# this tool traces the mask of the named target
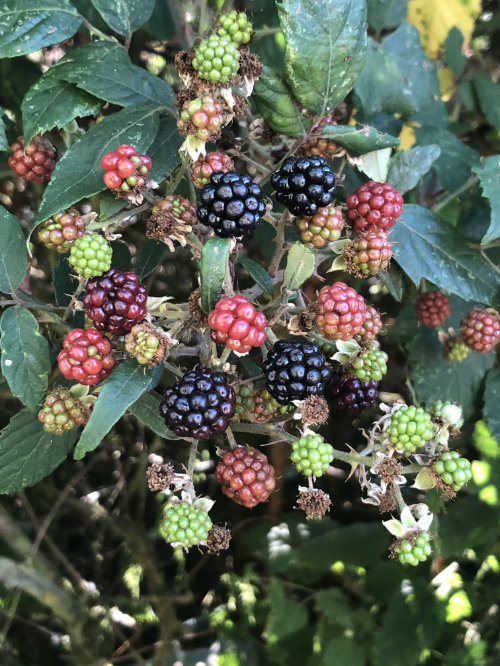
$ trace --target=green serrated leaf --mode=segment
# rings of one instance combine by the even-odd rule
[[[484,393],[484,403],[483,414],[492,436],[498,441],[500,441],[500,414],[498,408],[500,397],[500,368],[494,368],[489,371],[486,377],[486,383]]]
[[[102,180],[103,170],[99,161],[105,153],[113,150],[119,145],[125,143],[134,145],[140,153],[145,152],[152,142],[157,131],[159,107],[148,104],[125,109],[104,119],[101,123],[93,125],[79,141],[72,145],[57,164],[43,197],[36,220],[30,232],[41,222],[85,197],[89,197],[107,188]]]
[[[7,293],[12,293],[21,283],[25,278],[28,268],[28,258],[24,234],[18,219],[4,208],[0,205],[0,238],[2,239],[0,245],[0,291]]]
[[[91,0],[92,4],[102,17],[107,24],[116,32],[122,35],[128,35],[139,28],[147,22],[153,11],[155,4],[155,0],[115,0],[111,2],[108,0]]]
[[[473,83],[479,102],[481,110],[490,124],[497,129],[500,129],[500,83],[496,83],[486,74],[479,72],[474,75]]]
[[[397,27],[406,19],[407,13],[407,0],[367,0],[368,20],[368,24],[375,30],[382,30],[393,29]]]
[[[483,192],[483,196],[489,200],[491,208],[491,217],[489,226],[484,236],[481,241],[482,245],[488,243],[500,237],[500,182],[499,178],[500,170],[500,155],[493,155],[482,159],[483,163],[481,167],[473,167],[472,169],[478,176],[480,180]]]
[[[379,131],[375,128],[367,125],[326,125],[320,136],[333,141],[344,148],[349,152],[355,154],[360,155],[385,148],[394,147],[400,144],[400,138]]]
[[[150,239],[148,239],[143,245],[140,252],[139,252],[135,266],[135,271],[141,281],[142,280],[152,273],[158,266],[161,262],[167,248],[164,243]]]
[[[78,279],[73,275],[72,270],[68,262],[67,255],[59,255],[58,262],[53,270],[53,283],[55,294],[55,300],[57,305],[67,307],[71,301],[72,296],[75,292],[79,283]]]
[[[170,11],[168,4],[162,0],[156,0],[155,8],[150,18],[143,27],[147,32],[160,41],[167,41],[171,39],[175,36],[176,32],[175,24]]]
[[[258,111],[275,131],[293,137],[303,136],[311,128],[311,121],[302,114],[288,86],[278,72],[264,65],[262,76],[256,81],[253,92],[252,97]]]
[[[418,185],[420,178],[428,172],[432,165],[439,157],[442,149],[437,145],[432,144],[425,146],[419,146],[406,151],[402,150],[395,153],[390,162],[387,181],[403,194]]]
[[[322,614],[326,622],[330,625],[336,625],[337,624],[346,629],[350,629],[353,627],[352,616],[344,595],[339,588],[329,588],[320,590],[316,595],[315,604],[317,612]]]
[[[457,27],[453,27],[448,34],[445,44],[444,59],[446,64],[453,72],[459,78],[464,72],[467,61],[467,59],[462,50],[464,39],[462,32]]]
[[[4,0],[0,10],[0,58],[21,56],[40,49],[45,46],[58,43],[74,35],[81,23],[81,17],[67,0],[46,0],[42,3],[38,0]]]
[[[127,200],[115,197],[115,194],[110,191],[105,191],[100,194],[99,199],[99,214],[97,222],[107,220],[125,208],[128,204]]]
[[[52,472],[66,457],[78,434],[77,428],[60,435],[46,432],[35,414],[24,408],[11,419],[9,423],[0,433],[0,493],[4,494],[18,491],[25,487],[30,487]]]
[[[304,627],[308,620],[308,616],[304,607],[297,602],[287,598],[282,582],[276,578],[272,578],[269,586],[267,599],[270,606],[270,611],[266,628],[264,634],[269,644],[273,644],[293,634],[297,631]],[[286,622],[282,621],[286,616]]]
[[[273,293],[273,283],[272,279],[264,268],[258,263],[247,257],[239,257],[238,259],[239,263],[243,266],[254,280],[264,291],[270,295]]]
[[[0,320],[0,334],[1,362],[2,372],[8,383],[12,392],[16,396],[31,410],[38,411],[39,406],[42,402],[48,385],[48,375],[51,370],[48,341],[40,334],[37,319],[25,308],[15,306],[5,310]]]
[[[472,167],[481,165],[479,153],[464,143],[454,134],[441,127],[424,126],[415,130],[415,135],[420,146],[437,145],[441,148],[441,153],[432,166],[432,170],[436,172],[442,187],[447,190],[452,191],[458,188],[470,178]]]
[[[369,39],[366,64],[356,83],[355,90],[360,99],[364,113],[369,116],[379,111],[390,113],[398,113],[406,117],[411,116],[430,104],[439,93],[439,88],[436,67],[425,55],[421,47],[418,30],[404,22],[396,31],[384,39],[380,44]]]
[[[445,558],[454,558],[462,555],[466,549],[474,549],[479,546],[490,543],[498,536],[498,506],[489,506],[476,496],[463,496],[458,503],[449,503],[445,512],[440,517],[439,523],[440,549]]]
[[[344,664],[351,666],[365,666],[366,660],[362,644],[356,641],[354,637],[350,638],[342,636],[330,639],[322,652],[320,666],[330,666],[335,663]]]
[[[104,383],[94,406],[89,420],[82,433],[74,454],[75,459],[82,459],[88,452],[93,451],[130,406],[138,400],[149,388],[156,369],[145,368],[132,359],[127,359],[116,368]]]
[[[54,67],[47,71],[28,91],[22,103],[21,110],[22,110],[25,145],[29,143],[34,135],[51,130],[56,127],[60,128],[76,118],[94,115],[98,112],[102,104],[99,100],[60,78],[58,68]]]
[[[396,301],[401,302],[403,297],[404,289],[403,276],[401,271],[396,265],[392,264],[388,271],[383,271],[379,272],[378,277],[391,295]]]
[[[286,41],[285,58],[285,69],[290,86],[295,97],[306,107],[322,117],[328,114],[338,103],[344,99],[353,86],[364,65],[366,53],[366,6],[364,0],[324,0],[320,2],[313,0],[282,0],[277,6],[280,23]]]
[[[201,258],[199,263],[201,282],[201,302],[204,313],[207,314],[214,308],[222,293],[222,288],[229,257],[230,239],[213,237],[206,242],[203,248]]]
[[[296,242],[289,250],[287,256],[287,260],[283,282],[283,288],[293,291],[298,290],[301,285],[313,274],[315,267],[315,255],[313,251],[300,242]]]
[[[139,399],[129,407],[129,411],[141,421],[145,425],[162,438],[169,440],[176,440],[180,438],[166,427],[164,419],[160,416],[159,411],[160,398],[154,393],[144,393]]]
[[[149,176],[154,180],[161,182],[181,164],[181,159],[178,151],[182,143],[183,139],[177,127],[176,119],[170,115],[161,118],[158,132],[155,139],[148,152],[152,160],[152,168]]]
[[[115,42],[92,42],[72,50],[49,71],[54,71],[54,75],[75,85],[96,97],[123,107],[149,103],[174,109],[174,94],[172,88],[163,80],[144,69],[132,64],[127,51],[119,44]]]
[[[439,288],[456,295],[467,301],[475,300],[481,303],[492,304],[497,300],[500,283],[498,276],[492,271],[489,262],[476,250],[470,248],[465,238],[450,225],[429,210],[417,205],[405,205],[402,216],[392,230],[391,239],[394,245],[394,258],[417,287],[424,277]]]
[[[131,254],[129,246],[127,243],[121,240],[116,240],[111,242],[112,252],[112,260],[111,265],[118,270],[126,272],[130,270],[131,264]]]

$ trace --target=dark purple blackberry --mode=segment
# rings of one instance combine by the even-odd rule
[[[106,331],[114,335],[120,336],[130,331],[138,323],[143,321],[147,313],[147,304],[148,292],[135,273],[131,272],[124,272],[112,268],[101,276],[89,279],[86,286],[84,301],[87,316],[92,320],[96,329],[100,331]]]
[[[335,179],[334,175],[322,156],[312,157],[288,157],[279,169],[272,174],[271,183],[275,191],[276,199],[286,207],[294,216],[312,216],[316,214],[319,208],[326,207],[331,203],[335,189],[334,187]]]
[[[267,387],[272,396],[281,404],[291,404],[295,400],[302,400],[311,395],[321,395],[330,376],[330,371],[326,364],[326,360],[324,355],[317,345],[309,342],[289,340],[291,341],[277,341],[269,353],[263,366],[263,371],[267,379]]]
[[[375,405],[376,399],[378,395],[378,388],[379,382],[372,380],[364,382],[355,377],[346,377],[344,373],[335,371],[332,375],[325,392],[325,396],[335,411],[341,411],[352,415],[356,415],[369,408]]]
[[[229,424],[229,419],[234,415],[236,399],[234,389],[227,383],[225,375],[220,372],[213,372],[207,367],[187,372],[172,388],[165,389],[164,398],[159,407],[160,414],[165,420],[166,426],[172,429],[175,434],[181,437],[190,437],[196,439],[209,439],[214,433],[225,431]]]
[[[259,222],[266,209],[261,189],[248,175],[242,175],[232,171],[225,172],[217,171],[210,176],[210,182],[203,187],[200,194],[201,204],[197,210],[198,220],[213,229],[216,235],[223,238],[232,237],[240,238],[254,229]]]

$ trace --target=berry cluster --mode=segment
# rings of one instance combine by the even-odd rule
[[[152,326],[148,324],[136,324],[125,337],[125,349],[130,356],[136,359],[139,364],[157,365],[160,361],[164,359],[167,351],[167,346],[163,343],[164,335],[158,331],[157,333]]]
[[[219,35],[213,35],[203,40],[195,50],[195,54],[192,64],[193,68],[197,71],[199,78],[206,80],[212,83],[226,83],[239,72],[239,68],[240,52],[238,51],[237,44],[227,35]]]
[[[316,311],[316,324],[319,331],[327,340],[349,340],[361,331],[366,313],[365,299],[353,289],[342,282],[337,282],[330,286],[323,286],[319,293]]]
[[[209,138],[217,134],[221,127],[223,120],[223,109],[220,103],[210,95],[206,95],[184,102],[177,123],[178,128],[182,134],[187,135],[189,134],[204,142],[209,140]]]
[[[74,397],[69,390],[63,387],[58,387],[46,396],[44,404],[38,414],[38,418],[43,424],[44,430],[59,435],[77,426],[85,425],[88,419],[89,412],[78,398]]]
[[[111,351],[111,344],[109,339],[95,328],[85,329],[74,329],[67,334],[63,341],[63,348],[58,357],[59,369],[66,378],[88,386],[94,385],[108,377],[115,364]]]
[[[113,335],[120,336],[130,331],[138,323],[144,320],[147,313],[147,291],[135,273],[129,272],[125,273],[114,268],[112,268],[101,276],[88,280],[85,291],[84,302],[87,316],[92,320],[96,329],[109,332]]]
[[[20,136],[11,146],[11,154],[8,160],[9,167],[14,170],[15,174],[20,177],[29,182],[44,183],[50,180],[56,164],[56,151],[49,141],[38,136],[34,137],[26,147],[24,145],[24,137]]]
[[[72,209],[65,212],[58,213],[49,218],[40,225],[38,234],[41,242],[49,249],[54,250],[60,253],[65,253],[71,248],[75,241],[83,236],[85,229],[85,224],[82,217],[77,210]]]
[[[328,243],[333,242],[339,239],[345,224],[340,208],[331,205],[324,208],[319,208],[317,212],[312,216],[305,216],[298,219],[296,223],[301,235],[301,239],[306,243],[310,243],[315,247],[323,247]]]
[[[215,172],[210,177],[210,183],[204,186],[200,194],[201,204],[198,208],[197,215],[200,222],[212,228],[217,236],[224,238],[231,237],[240,238],[254,229],[258,224],[266,209],[261,189],[248,175],[241,175],[235,172]]]
[[[396,543],[393,549],[401,564],[409,564],[416,567],[421,562],[426,561],[431,553],[430,538],[430,533],[423,531],[411,535],[410,537],[402,539]]]
[[[333,447],[328,443],[319,435],[311,434],[313,435],[307,435],[295,440],[292,445],[292,450],[291,459],[298,471],[302,472],[306,476],[320,477],[328,468],[334,457],[333,451]]]
[[[348,271],[358,277],[363,278],[375,275],[381,270],[385,270],[388,266],[392,257],[392,244],[389,240],[385,231],[378,229],[370,229],[370,230],[352,240],[344,249],[344,257]]]
[[[426,412],[423,408],[418,408],[413,405],[410,406],[404,405],[393,414],[388,432],[389,440],[396,450],[405,453],[412,453],[425,446],[427,441],[433,437],[435,430],[430,414]]]
[[[213,525],[211,520],[206,511],[186,501],[181,502],[175,501],[171,501],[164,507],[163,520],[160,525],[159,530],[163,538],[169,543],[177,545],[181,545],[186,548],[199,544],[207,539],[210,531]]]
[[[463,341],[471,350],[486,353],[500,342],[500,317],[499,313],[492,309],[481,310],[479,309],[474,309],[461,321],[461,332]]]
[[[387,367],[388,355],[384,352],[378,349],[368,348],[360,352],[360,354],[352,360],[353,374],[364,383],[371,380],[380,381],[387,372]]]
[[[357,415],[369,408],[375,405],[378,394],[378,382],[373,380],[363,381],[355,377],[350,377],[342,370],[333,373],[330,381],[325,392],[325,396],[330,403],[333,410],[346,413],[353,416]]]
[[[397,219],[402,213],[403,199],[401,194],[390,184],[370,181],[361,186],[352,194],[348,197],[346,202],[348,210],[347,215],[351,225],[357,234],[362,234],[375,227],[385,232],[395,224]]]
[[[239,354],[246,354],[254,347],[260,347],[264,342],[266,338],[265,328],[267,324],[267,320],[264,314],[256,311],[254,306],[243,296],[238,294],[233,297],[220,299],[217,303],[214,310],[209,313],[208,322],[211,329],[211,337],[214,342],[225,345]]]
[[[197,189],[201,189],[210,182],[211,175],[216,172],[223,172],[234,171],[234,162],[229,156],[217,151],[202,155],[201,154],[191,168],[191,180],[193,184]]]
[[[450,301],[446,295],[439,291],[430,291],[421,294],[416,303],[417,319],[421,324],[432,327],[439,327],[451,316]]]
[[[144,187],[146,183],[146,178],[152,167],[152,162],[150,157],[146,155],[138,155],[136,148],[131,145],[123,144],[117,147],[115,151],[107,153],[101,158],[101,164],[106,173],[103,178],[105,183],[108,188],[122,192],[127,193],[135,189],[140,189]]]
[[[433,469],[442,479],[447,485],[451,486],[454,491],[459,491],[472,477],[471,465],[469,460],[461,457],[458,451],[447,451],[442,453],[439,459],[434,462]]]

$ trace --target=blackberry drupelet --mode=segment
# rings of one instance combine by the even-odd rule
[[[226,172],[214,172],[210,177],[210,182],[202,188],[200,196],[202,202],[197,211],[199,221],[213,229],[216,235],[223,238],[230,237],[240,238],[254,229],[259,222],[266,209],[261,189],[248,175],[242,175],[232,171]]]
[[[234,414],[236,401],[234,389],[227,383],[225,375],[220,372],[212,372],[209,368],[203,367],[187,373],[172,387],[165,390],[163,400],[160,404],[160,414],[165,420],[166,425],[173,430],[175,434],[181,437],[189,437],[197,439],[209,439],[214,433],[225,431],[229,424],[229,420]]]
[[[332,201],[334,191],[335,178],[330,168],[322,156],[313,157],[288,157],[280,168],[274,172],[271,178],[271,183],[276,192],[276,199],[286,207],[295,216],[314,216],[320,208],[327,207]]]
[[[310,395],[322,395],[326,384],[330,376],[330,371],[326,364],[325,356],[316,344],[308,342],[291,340],[287,341],[282,340],[275,343],[263,365],[263,371],[267,379],[267,387],[271,395],[281,404],[290,404],[295,400],[304,400]]]

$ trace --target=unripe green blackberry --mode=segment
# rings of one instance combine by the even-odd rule
[[[443,480],[446,484],[452,487],[454,491],[460,490],[472,477],[471,465],[469,460],[460,457],[458,451],[447,451],[441,455],[439,459],[434,464],[434,470]]]
[[[110,269],[112,257],[112,248],[106,239],[102,236],[97,234],[86,234],[76,240],[72,247],[68,261],[78,274],[87,278],[99,276]]]
[[[431,416],[422,408],[418,408],[413,405],[404,405],[394,413],[393,412],[388,432],[389,439],[397,451],[412,453],[425,446],[426,442],[434,436],[434,426],[431,420]]]
[[[387,372],[387,367],[388,355],[384,352],[378,349],[365,349],[352,361],[353,372],[356,377],[365,382],[370,380],[379,381],[384,377]]]
[[[301,238],[304,243],[310,243],[315,247],[323,247],[328,243],[337,241],[340,237],[345,224],[340,207],[335,207],[333,204],[323,208],[319,208],[316,214],[308,217],[304,216],[296,220],[297,227],[301,233]]]
[[[80,400],[72,395],[69,390],[63,387],[58,387],[46,396],[44,405],[38,414],[38,418],[43,424],[44,430],[59,435],[77,426],[83,425],[87,422],[89,415],[89,411]]]
[[[450,337],[445,343],[443,351],[443,357],[452,362],[461,362],[468,356],[471,351],[463,339],[454,337]]]
[[[195,50],[195,56],[192,62],[192,66],[198,73],[199,78],[207,80],[213,83],[225,83],[239,71],[239,64],[240,54],[236,45],[229,36],[212,35],[203,40]]]
[[[67,252],[78,238],[84,234],[85,224],[81,215],[77,210],[72,209],[65,212],[61,212],[44,221],[40,226],[38,233],[40,241],[49,249],[62,253]]]
[[[254,398],[255,389],[253,383],[248,384],[243,384],[234,387],[236,396],[235,415],[234,413],[233,419],[239,421],[248,418],[250,412],[254,410],[256,404]]]
[[[206,540],[209,532],[213,525],[212,521],[205,510],[196,508],[193,504],[184,501],[180,502],[174,500],[168,503],[165,508],[163,514],[163,520],[159,529],[162,536],[167,542],[176,545],[181,545],[188,548]]]
[[[334,457],[333,452],[333,447],[328,443],[320,435],[310,434],[302,437],[294,441],[292,445],[293,450],[291,455],[291,459],[298,471],[302,472],[306,476],[312,476],[319,477],[327,470]]]
[[[254,395],[254,399],[255,405],[252,411],[252,415],[255,421],[262,423],[268,421],[275,416],[284,415],[294,410],[296,406],[292,405],[283,405],[277,402],[267,389],[263,389],[261,392]]]
[[[459,406],[449,401],[444,402],[442,401],[436,401],[431,409],[434,417],[445,425],[460,429],[463,425],[464,422],[462,410]]]
[[[329,341],[324,338],[319,336],[315,336],[314,341],[324,353],[326,357],[330,357],[337,352],[337,347],[335,341]]]
[[[402,564],[409,564],[416,567],[421,562],[426,561],[431,553],[430,538],[430,534],[425,531],[417,533],[410,538],[401,539],[394,547],[394,552]]]
[[[155,331],[153,326],[147,323],[142,323],[134,326],[131,330],[125,337],[125,350],[140,364],[156,365],[164,358],[167,351],[166,345],[161,343],[163,336],[160,331]]]
[[[250,40],[253,29],[252,25],[249,21],[247,15],[243,12],[232,11],[221,16],[220,21],[220,27],[217,34],[222,37],[228,36],[237,46],[248,43]]]

